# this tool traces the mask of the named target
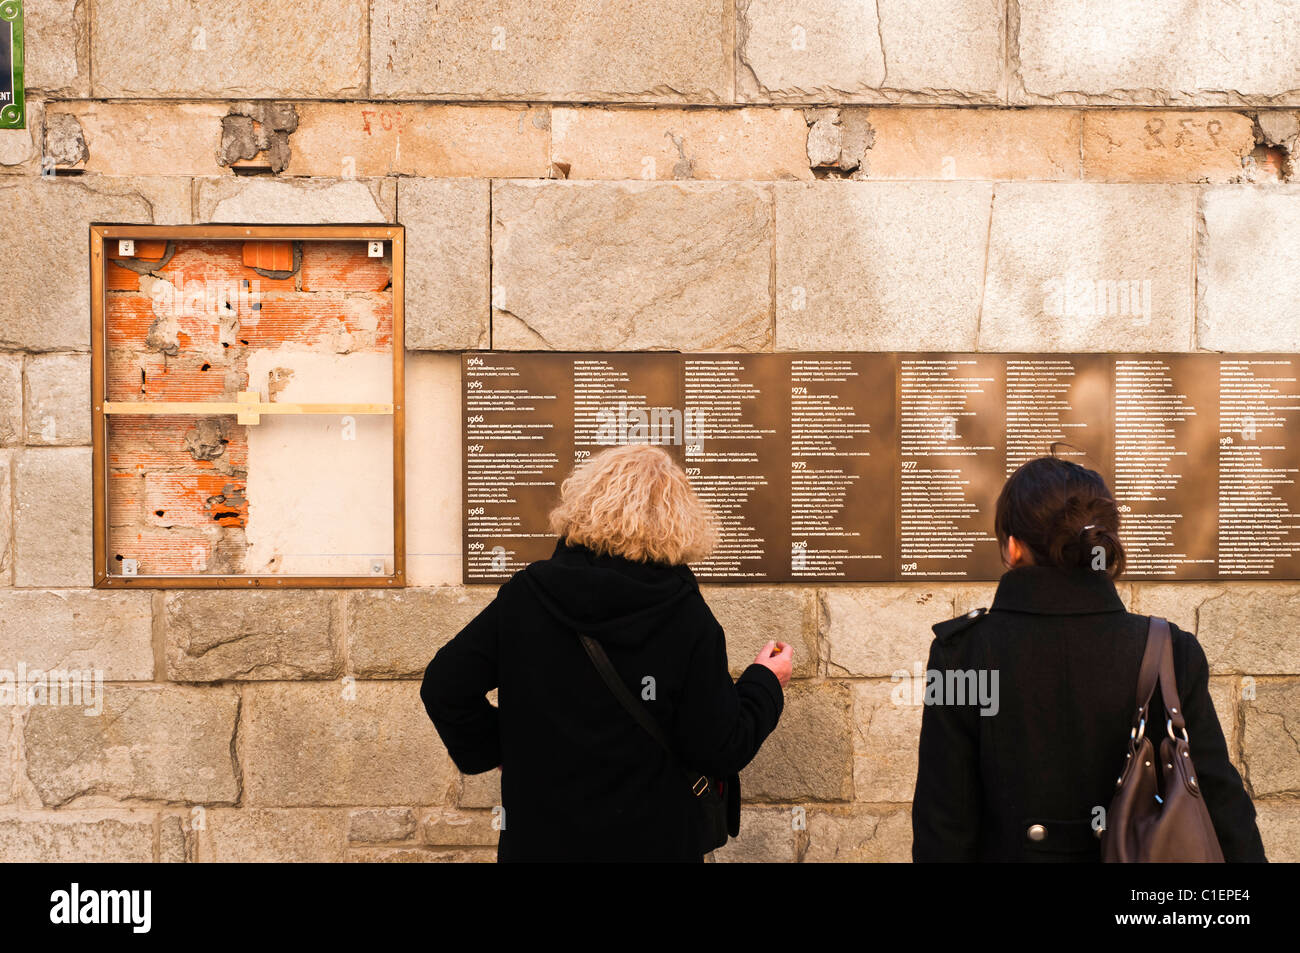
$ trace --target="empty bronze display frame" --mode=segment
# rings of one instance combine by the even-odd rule
[[[95,588],[239,588],[402,587],[405,583],[404,336],[403,332],[404,228],[396,225],[350,225],[294,226],[216,225],[172,226],[113,224],[92,224],[90,230],[92,368],[91,391],[93,464],[93,579]],[[124,240],[144,242],[251,241],[360,241],[389,243],[391,250],[392,394],[390,403],[344,402],[320,403],[261,401],[254,389],[239,392],[236,400],[110,402],[108,387],[107,269],[112,256],[106,250],[106,242]],[[233,415],[240,424],[255,425],[263,415],[286,414],[392,415],[392,537],[391,572],[355,575],[268,573],[115,573],[114,556],[110,553],[108,428],[111,419],[128,415]]]

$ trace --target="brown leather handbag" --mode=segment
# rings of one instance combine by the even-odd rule
[[[1151,617],[1146,646],[1138,678],[1137,709],[1130,735],[1128,757],[1109,808],[1101,838],[1102,862],[1121,863],[1160,862],[1222,863],[1224,858],[1192,764],[1186,726],[1175,680],[1170,626],[1163,618]],[[1160,739],[1158,760],[1147,726],[1157,683],[1160,688],[1166,723],[1166,736]]]

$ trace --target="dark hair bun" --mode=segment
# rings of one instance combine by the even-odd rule
[[[1119,536],[1120,513],[1114,499],[1101,475],[1078,464],[1055,457],[1042,457],[1027,462],[1015,471],[1005,484],[997,504],[995,528],[1000,544],[1005,545],[1007,537],[1014,537],[1028,548],[1036,564],[1067,568],[1083,568],[1106,572],[1113,579],[1123,572],[1125,555]]]

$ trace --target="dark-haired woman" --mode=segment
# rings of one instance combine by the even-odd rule
[[[974,704],[927,704],[923,713],[917,781],[913,805],[913,858],[918,861],[1099,861],[1100,844],[1094,819],[1109,806],[1127,751],[1139,666],[1145,647],[1149,618],[1127,612],[1113,585],[1125,566],[1116,503],[1100,474],[1055,456],[1024,463],[1008,480],[996,505],[995,530],[1006,567],[990,608],[935,625],[928,671],[971,673],[986,690]],[[1208,660],[1194,636],[1171,624],[1176,678],[1199,782],[1226,861],[1264,861],[1265,857],[1252,804],[1233,765],[1208,691]]]

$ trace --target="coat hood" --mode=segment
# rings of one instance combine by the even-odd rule
[[[568,544],[561,538],[550,559],[533,562],[520,573],[547,612],[563,626],[612,644],[638,644],[660,630],[666,619],[688,595],[699,590],[696,581],[689,567],[637,562],[616,556],[598,555],[584,546]]]

